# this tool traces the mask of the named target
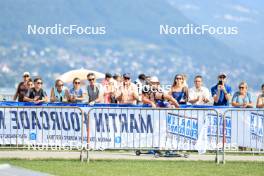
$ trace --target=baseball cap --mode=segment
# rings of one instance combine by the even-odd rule
[[[223,76],[227,77],[227,74],[223,72],[220,72],[218,76],[218,77]]]
[[[123,75],[124,78],[129,78],[130,80],[130,74],[128,73],[126,73],[124,74]]]
[[[158,78],[156,76],[152,76],[150,79],[150,82],[157,83],[159,82]]]
[[[30,73],[29,72],[25,72],[24,71],[23,76],[27,75],[30,76]]]
[[[115,73],[113,77],[121,77],[121,75],[119,73]]]
[[[110,73],[106,73],[105,76],[107,78],[112,78],[112,74]]]

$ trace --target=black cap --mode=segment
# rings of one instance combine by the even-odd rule
[[[122,76],[118,73],[115,73],[113,76],[114,80],[115,79],[119,77],[120,77]]]
[[[139,74],[138,78],[142,80],[145,80],[146,79],[146,75],[144,74]]]
[[[105,78],[112,78],[112,74],[110,73],[106,73],[105,76]]]

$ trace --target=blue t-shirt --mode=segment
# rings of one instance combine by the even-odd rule
[[[248,103],[252,103],[251,94],[249,93],[248,92],[244,98],[240,97],[240,93],[238,92],[236,92],[233,97],[232,100],[232,102],[235,102],[241,104]]]
[[[70,91],[69,90],[71,96],[75,95],[77,98],[81,97],[83,94],[83,90],[81,88],[77,90],[76,90],[73,88],[71,88]],[[75,103],[80,103],[83,101],[81,100],[76,100]]]
[[[222,90],[220,91],[220,95],[218,101],[219,102],[214,102],[214,106],[229,106],[229,101],[227,101],[226,97],[225,99],[224,91]],[[211,92],[212,96],[217,95],[218,91],[218,85],[216,85],[211,88]],[[230,86],[226,84],[224,85],[226,90],[228,94],[231,94],[232,92],[232,90]]]

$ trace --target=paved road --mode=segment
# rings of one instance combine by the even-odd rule
[[[12,166],[8,164],[0,164],[0,175],[3,176],[49,176],[49,174],[39,172],[35,171],[33,171],[26,169],[14,166]]]
[[[163,157],[155,158],[154,155],[149,155],[143,154],[139,156],[136,156],[135,153],[131,152],[120,152],[93,151],[89,152],[90,159],[119,159],[140,160],[191,160],[196,161],[200,160],[209,161],[214,161],[215,159],[215,155],[205,155],[191,154],[188,158],[180,157]],[[80,152],[62,152],[48,151],[0,151],[0,158],[11,158],[32,159],[46,159],[50,158],[69,159],[79,159],[80,157]],[[247,156],[230,155],[226,155],[225,157],[226,161],[263,161],[264,163],[264,156],[251,155]],[[84,153],[85,157],[86,153]]]

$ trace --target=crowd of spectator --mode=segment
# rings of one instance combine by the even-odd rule
[[[15,94],[13,100],[21,102],[32,102],[36,103],[49,102],[80,103],[88,103],[90,106],[98,103],[113,104],[130,104],[134,105],[139,104],[147,104],[153,107],[164,107],[177,108],[181,105],[191,104],[192,105],[203,105],[226,106],[232,105],[234,107],[247,108],[251,108],[255,107],[260,108],[264,108],[264,83],[261,87],[262,92],[258,97],[256,103],[253,103],[251,95],[248,91],[248,86],[246,82],[242,81],[238,86],[238,90],[232,94],[232,87],[227,84],[227,75],[224,73],[220,73],[217,78],[217,82],[210,90],[203,85],[203,77],[200,75],[195,76],[194,81],[194,86],[190,88],[187,86],[186,75],[180,74],[176,75],[171,85],[161,85],[159,79],[154,76],[147,76],[143,74],[140,74],[137,79],[133,82],[129,73],[126,73],[122,75],[106,73],[104,79],[98,84],[95,73],[89,73],[87,76],[87,82],[84,89],[83,87],[83,80],[77,77],[73,79],[71,87],[67,88],[62,80],[56,80],[53,87],[51,88],[49,98],[43,87],[43,80],[39,77],[37,77],[32,80],[29,72],[24,72],[23,77],[23,81],[19,83]]]

